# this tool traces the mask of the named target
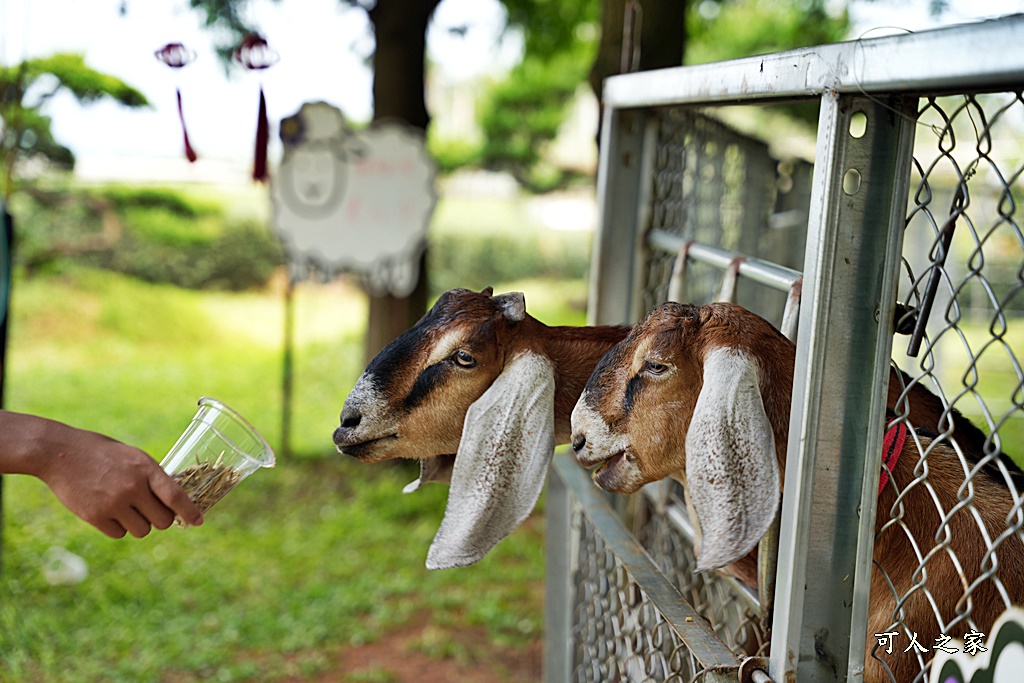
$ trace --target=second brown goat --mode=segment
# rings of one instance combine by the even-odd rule
[[[756,547],[775,516],[781,497],[787,450],[795,346],[764,319],[734,304],[666,304],[654,310],[599,362],[572,414],[573,446],[580,464],[596,468],[593,481],[610,492],[631,493],[648,483],[670,476],[682,482],[696,532],[697,571],[718,570],[756,586]],[[906,379],[894,370],[890,377],[889,403],[911,428],[879,498],[866,642],[875,644],[875,634],[897,630],[908,638],[912,632],[927,651],[920,655],[926,664],[941,633],[958,636],[974,627],[986,633],[1006,606],[1024,604],[1024,554],[1013,490],[1023,490],[1024,474],[1003,454],[985,454],[985,435],[919,384],[900,391]],[[868,648],[864,681],[910,683],[923,674],[918,657],[895,650],[890,655]],[[951,420],[963,457],[944,440],[933,440]],[[894,406],[902,392],[907,403]]]

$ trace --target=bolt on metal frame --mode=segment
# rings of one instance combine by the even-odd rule
[[[816,99],[820,102],[814,178],[808,212],[789,447],[780,529],[780,549],[769,670],[774,681],[862,681],[882,423],[869,417],[883,414],[892,346],[891,322],[901,268],[911,274],[909,297],[920,309],[935,296],[928,279],[934,272],[951,295],[945,297],[945,324],[936,338],[956,328],[956,288],[936,258],[915,275],[902,250],[913,169],[922,177],[917,194],[928,187],[929,171],[912,157],[916,122],[934,103],[934,95],[963,92],[970,103],[975,93],[1018,91],[1024,86],[1024,16],[913,34],[804,49],[729,62],[618,76],[606,81],[598,191],[602,219],[591,271],[591,324],[633,323],[653,304],[644,300],[644,276],[653,251],[680,252],[677,267],[692,259],[725,266],[726,272],[770,281],[784,269],[754,267],[711,245],[692,244],[648,229],[656,220],[649,200],[655,190],[652,170],[658,150],[659,112],[668,107],[697,108]],[[548,590],[571,591],[575,559],[565,559],[586,532],[569,531],[575,505],[590,493],[571,496],[564,480],[575,477],[560,461],[549,489]],[[570,674],[572,662],[588,654],[572,651],[576,615],[548,611],[547,681],[591,680]],[[1005,304],[1024,284],[1018,271],[1016,288],[997,302],[992,344],[1006,346],[1020,377],[1019,363],[1005,338]],[[991,415],[982,400],[982,409],[991,427],[994,459],[1001,427],[1014,410],[1022,411],[1019,386],[1006,415]],[[859,135],[850,134],[853,116],[865,115],[867,128]],[[722,675],[754,680],[754,672],[736,669]],[[626,671],[625,680],[654,680],[652,671],[634,676]],[[1011,210],[1000,207],[1001,219],[1014,225]],[[954,229],[947,223],[935,228],[940,238]],[[928,201],[919,201],[911,213],[929,211]],[[1021,176],[1019,170],[1003,183],[1008,188]],[[1019,533],[1024,520],[1018,520],[1006,533]],[[918,96],[929,96],[929,104],[919,111]],[[695,668],[695,679],[715,667]],[[574,603],[567,597],[557,603],[560,609]],[[986,238],[975,236],[980,254]],[[970,352],[973,373],[979,355]],[[975,263],[968,277],[981,272]]]

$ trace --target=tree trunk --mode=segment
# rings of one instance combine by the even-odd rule
[[[632,3],[642,8],[639,20],[640,36],[633,38],[635,48],[639,47],[639,62],[636,66],[639,71],[678,66],[682,64],[686,41],[686,0],[645,0]],[[604,78],[621,73],[624,17],[629,0],[602,0],[601,36],[599,50],[589,76],[590,84],[601,102]]]
[[[425,100],[425,75],[426,31],[431,15],[441,0],[379,0],[368,13],[376,35],[376,46],[373,58],[374,121],[400,121],[425,131],[429,123]],[[425,254],[420,260],[420,272],[416,289],[407,297],[371,296],[369,300],[369,319],[364,347],[365,361],[369,361],[388,343],[415,323],[425,311],[428,297],[428,277]]]

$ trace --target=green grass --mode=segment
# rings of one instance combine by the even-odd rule
[[[898,355],[905,347],[905,337],[899,337],[894,345],[894,354],[900,367],[914,376],[928,369],[942,386],[946,399],[987,433],[991,433],[989,419],[996,424],[1003,450],[1024,467],[1024,411],[1020,410],[1023,389],[1015,366],[1023,360],[1019,355],[1024,348],[1024,323],[1021,318],[1007,316],[1007,328],[990,329],[990,321],[965,319],[957,323],[960,334],[950,329],[930,342],[935,357],[925,356],[913,359]]]
[[[4,599],[0,607],[0,649],[5,659],[0,681],[159,681],[172,672],[188,675],[188,680],[275,680],[287,672],[290,662],[370,640],[424,611],[440,626],[454,620],[473,625],[486,624],[496,642],[519,642],[541,631],[536,589],[543,565],[539,520],[534,520],[503,543],[476,568],[428,573],[422,563],[444,508],[445,487],[430,487],[421,494],[403,496],[399,490],[416,474],[409,468],[370,467],[339,459],[283,464],[275,470],[252,477],[210,512],[202,528],[154,533],[142,540],[110,540],[69,516],[38,481],[9,477]],[[89,561],[90,577],[78,586],[47,586],[39,570],[40,556],[52,545],[65,547]],[[326,667],[330,656],[318,657]]]
[[[445,628],[483,627],[494,645],[516,647],[538,637],[541,629],[542,519],[537,514],[475,567],[430,573],[423,567],[427,550],[443,514],[448,488],[437,485],[405,497],[400,488],[418,475],[414,463],[363,465],[335,454],[330,438],[343,400],[361,370],[366,300],[356,289],[342,284],[301,284],[296,292],[296,386],[292,446],[297,455],[253,476],[211,511],[203,528],[154,532],[144,539],[110,540],[63,508],[41,481],[19,476],[4,477],[4,568],[0,584],[0,682],[237,681],[314,680],[340,648],[369,641],[415,617],[443,636],[420,643],[433,656],[447,656]],[[191,418],[201,395],[215,396],[245,414],[279,449],[283,302],[280,293],[203,293],[143,283],[113,273],[71,268],[58,277],[39,277],[15,283],[6,407],[47,416],[139,445],[159,460]],[[530,311],[549,324],[582,324],[583,283],[522,282],[496,286],[499,291],[525,290]],[[76,586],[49,586],[40,568],[48,547],[64,547],[87,561],[90,577]]]

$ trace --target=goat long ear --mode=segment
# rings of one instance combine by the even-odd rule
[[[426,565],[428,569],[440,569],[473,564],[482,558],[493,546],[510,533],[530,514],[542,490],[554,447],[554,370],[547,357],[525,351],[512,359],[491,386],[468,410],[453,471],[445,516],[429,550]]]
[[[691,498],[701,531],[701,538],[696,571],[719,568],[744,556],[759,542],[774,520],[780,497],[780,475],[775,451],[773,430],[765,411],[759,387],[757,363],[746,353],[735,349],[719,348],[708,351],[704,364],[703,383],[686,437],[686,490]]]

